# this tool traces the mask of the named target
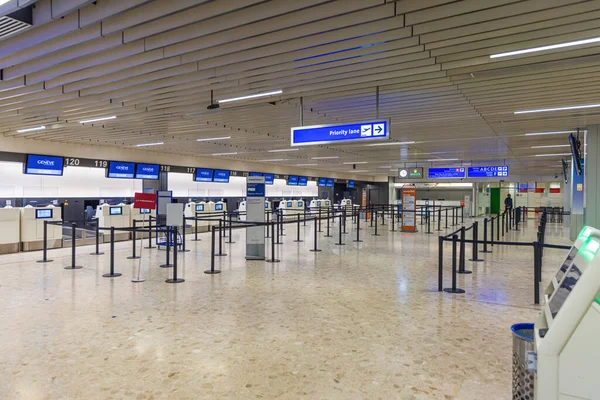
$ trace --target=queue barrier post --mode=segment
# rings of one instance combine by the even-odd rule
[[[483,227],[483,248],[482,252],[485,253],[491,253],[491,250],[488,250],[488,218],[486,217],[484,218]],[[492,221],[493,223],[493,218]]]
[[[347,211],[345,206],[342,211],[343,221],[343,234],[347,234],[346,228],[347,224]]]
[[[171,238],[170,240],[171,234],[170,227],[166,227],[165,243],[166,249],[166,262],[163,264],[159,265],[159,267],[164,268],[169,268],[173,267],[170,260],[170,246]],[[174,252],[176,252],[177,251],[176,246],[176,242],[174,243],[175,247]]]
[[[300,224],[301,220],[301,216],[299,212],[297,215],[297,239],[293,242],[295,242],[299,243],[304,241],[300,239],[300,232],[301,226]]]
[[[186,223],[185,216],[183,220],[182,233],[182,247],[180,251],[183,252],[190,252],[190,250],[188,249],[186,249]],[[176,233],[175,237],[179,236]]]
[[[371,235],[373,236],[381,236],[378,233],[378,225],[377,221],[378,217],[378,212],[376,209],[374,212],[374,217],[373,216],[372,220],[374,219],[375,221],[375,233]]]
[[[431,232],[431,214],[428,209],[427,214],[427,230],[426,234],[433,234],[433,232]]]
[[[327,208],[327,230],[326,235],[323,236],[325,237],[333,237],[330,233],[330,210],[331,209]],[[341,227],[340,228],[341,230]]]
[[[454,207],[452,207],[452,226],[456,226],[455,220],[456,208]]]
[[[224,224],[222,219],[219,219],[219,253],[215,255],[220,257],[224,256],[227,256],[227,254],[222,252],[223,231]]]
[[[318,249],[317,240],[317,233],[318,235],[317,228],[317,218],[315,218],[314,233],[314,248],[309,251],[314,252],[320,252],[323,250]]]
[[[175,242],[175,250],[173,256],[173,274],[171,279],[166,279],[165,283],[181,283],[185,281],[184,279],[178,278],[178,265],[177,246]],[[174,225],[173,230],[173,235],[175,239],[176,240],[177,240],[178,234],[178,227]],[[184,222],[183,228],[185,231],[185,219]]]
[[[460,231],[459,257],[459,268],[458,273],[461,274],[471,274],[472,272],[473,271],[466,270],[465,267],[465,258],[466,260],[465,250],[466,230],[464,226],[463,226]]]
[[[276,220],[272,222],[276,223],[275,237],[274,235],[272,239],[274,241],[276,237],[276,241],[275,244],[277,245],[281,245],[284,243],[280,241],[280,228],[279,230],[280,218],[283,217],[279,214],[276,214]]]
[[[395,218],[394,216],[395,208],[392,204],[391,206],[391,232],[394,232],[395,230]]]
[[[465,291],[456,287],[457,285],[457,264],[456,260],[457,246],[458,237],[455,233],[452,237],[452,287],[443,289],[446,293],[460,294],[465,293]]]
[[[271,217],[272,211],[271,214],[268,212],[266,212],[266,233],[265,238],[269,238],[270,236],[269,229]]]
[[[465,206],[461,205],[461,223],[464,223],[464,207]]]
[[[493,216],[491,219],[490,242],[491,247],[495,246],[494,245],[494,223],[495,219]],[[490,251],[491,253],[491,250]]]
[[[275,227],[276,221],[272,221],[271,224],[271,259],[264,260],[267,262],[272,263],[276,263],[280,262],[280,260],[275,258],[275,238],[277,235],[277,240],[279,239],[279,235],[275,233]],[[268,231],[268,227],[267,225],[267,229]]]
[[[207,274],[220,274],[221,272],[220,270],[216,270],[215,267],[215,246],[216,238],[215,240],[216,232],[216,226],[211,226],[211,261],[210,270],[205,270],[204,273]]]
[[[229,244],[233,244],[237,243],[233,241],[232,230],[232,213],[229,213],[229,222],[228,220],[229,226],[229,240],[226,242],[225,243]]]
[[[540,281],[541,277],[540,268],[540,261],[541,257],[540,250],[540,243],[536,241],[533,243],[534,253],[534,304],[539,304],[540,290]]]
[[[382,209],[382,213],[381,214],[382,220],[381,225],[383,226],[387,225],[385,223],[385,205]]]
[[[115,228],[111,226],[110,231],[110,272],[101,276],[109,278],[114,277],[118,277],[122,275],[121,273],[117,273],[115,272],[114,263],[114,254],[115,232]]]
[[[363,241],[360,238],[360,229],[361,231],[360,224],[360,211],[359,214],[357,216],[357,220],[356,235],[356,239],[353,241],[358,243],[361,242]]]
[[[339,232],[338,237],[339,235],[338,243],[334,243],[337,245],[342,246],[340,245],[345,245],[345,243],[342,243],[342,219],[343,217],[341,213],[339,216],[339,227],[338,227]]]
[[[443,289],[443,251],[444,239],[441,235],[438,238],[438,292],[441,292]]]
[[[445,208],[445,229],[448,229],[448,208]]]
[[[505,225],[506,213],[505,211],[502,215],[502,227],[501,225],[502,237],[506,236],[505,235]]]
[[[318,232],[321,233],[322,231],[321,226],[322,210],[319,206],[318,213]]]
[[[136,222],[135,218],[132,222],[133,226],[132,237],[132,255],[126,258],[129,259],[139,259],[140,257],[136,255]]]
[[[478,221],[474,221],[473,223],[472,234],[472,258],[468,260],[474,262],[479,262],[484,261],[483,259],[479,259],[478,256],[478,244],[479,240],[478,235]]]
[[[147,249],[151,249],[156,247],[152,245],[152,217],[150,214],[149,218],[148,233],[148,246],[145,248]],[[158,219],[156,224],[157,226],[158,224]],[[158,237],[158,234],[155,236]]]
[[[90,253],[90,255],[103,255],[104,253],[99,251],[99,244],[100,232],[98,223],[99,221],[97,218],[96,222],[95,233],[95,251],[94,253]]]
[[[48,260],[47,257],[47,229],[48,221],[44,219],[43,224],[43,256],[42,260],[36,261],[39,263],[46,263],[53,262],[53,260]]]
[[[194,227],[195,232],[193,241],[199,241],[202,240],[198,238],[198,212],[195,212]]]
[[[72,223],[72,238],[71,259],[71,266],[67,267],[64,267],[64,269],[71,270],[77,269],[81,269],[83,267],[81,266],[77,266],[76,263],[76,223]]]

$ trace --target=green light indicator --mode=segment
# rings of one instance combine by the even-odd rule
[[[600,291],[595,298],[595,300],[599,305],[600,303]]]
[[[578,238],[582,239],[586,239],[589,238],[592,232],[592,229],[589,227],[584,227],[578,236]]]

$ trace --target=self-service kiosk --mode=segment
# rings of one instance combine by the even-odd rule
[[[44,232],[44,221],[58,221],[62,222],[62,216],[61,209],[51,205],[44,207],[35,208],[29,205],[20,209],[20,217],[21,247],[23,251],[38,250],[43,248]],[[47,224],[47,248],[53,248],[62,247],[63,243],[62,230],[62,225]]]
[[[600,398],[600,342],[599,338],[600,328],[600,231],[590,227],[584,227],[567,256],[553,278],[545,293],[545,305],[534,326],[534,334],[536,354],[535,400],[595,400]]]
[[[324,209],[322,210],[326,212],[327,208],[331,207],[331,201],[327,199],[313,199],[315,200],[311,200],[309,208],[312,213],[318,213],[320,209]]]
[[[99,228],[108,228],[112,227],[119,228],[126,228],[131,226],[131,207],[122,203],[114,205],[105,204],[97,206],[96,216]],[[115,231],[115,241],[129,240],[130,236],[130,232]],[[110,240],[110,230],[103,230],[104,238],[104,242]]]
[[[19,251],[20,237],[20,211],[18,208],[14,208],[10,206],[0,209],[0,254],[15,253]]]
[[[299,208],[298,204],[298,200],[287,200],[283,199],[279,204],[279,208],[280,212],[284,219],[290,219],[297,218],[297,214],[303,212]]]
[[[133,221],[136,220],[136,228],[147,228],[151,224],[150,216],[154,222],[152,222],[152,226],[156,225],[156,210],[152,209],[140,209],[134,208],[132,203],[130,206],[130,226],[134,227],[133,226]],[[147,238],[149,233],[142,232],[136,232],[136,238]]]
[[[204,217],[209,218],[211,213],[213,212],[214,203],[211,202],[207,203],[202,201],[200,202],[190,202],[185,205],[184,212],[184,216],[187,218],[192,218],[196,217],[196,215],[200,218]],[[197,223],[193,220],[187,220],[186,224],[191,226],[192,232],[195,232],[195,227],[198,226],[198,232],[205,232],[209,230],[209,221],[200,219]]]
[[[239,209],[238,208],[239,216],[239,220],[242,221],[246,221],[246,218],[247,204],[245,200],[240,202]],[[270,201],[266,200],[264,205],[265,211],[270,213],[272,209]]]

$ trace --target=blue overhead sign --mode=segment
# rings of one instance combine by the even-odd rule
[[[333,187],[334,185],[334,179],[332,178],[328,178],[327,181],[326,186],[329,187]]]
[[[228,183],[230,178],[230,171],[228,170],[215,170],[214,173],[213,182],[224,183]]]
[[[133,179],[135,174],[135,163],[123,162],[110,161],[108,166],[107,173],[107,177],[110,178]]]
[[[475,167],[468,167],[468,178],[476,178],[499,177],[508,177],[508,166],[479,166]]]
[[[210,169],[200,168],[196,168],[196,173],[194,179],[197,182],[212,182],[213,178],[214,170]]]
[[[458,179],[466,177],[466,167],[456,167],[454,168],[429,168],[428,173],[428,177],[431,179],[439,179],[443,178]]]
[[[291,146],[313,145],[362,141],[381,140],[385,140],[389,139],[389,120],[379,120],[377,121],[368,121],[350,124],[330,125],[322,125],[299,127],[291,128]]]
[[[160,168],[159,165],[153,164],[136,164],[136,172],[135,177],[138,179],[155,180],[159,180],[159,172]]]
[[[306,176],[299,176],[298,182],[298,186],[307,186],[308,181],[308,177]]]
[[[39,175],[62,176],[63,174],[63,157],[36,155],[29,154],[27,156],[24,171],[25,174]]]

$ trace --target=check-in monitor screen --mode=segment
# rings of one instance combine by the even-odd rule
[[[204,210],[204,204],[196,204],[195,209],[196,212],[203,212]]]
[[[329,187],[333,187],[334,185],[334,180],[333,178],[329,178],[328,177],[326,186]]]
[[[265,202],[265,209],[268,209],[269,207],[269,203],[267,202]]]
[[[347,188],[351,189],[355,188],[355,181],[353,180],[349,180],[347,184]]]
[[[274,174],[270,174],[266,173],[264,174],[265,180],[265,184],[268,185],[273,185],[274,183]]]
[[[135,175],[136,179],[154,180],[158,180],[159,176],[160,166],[156,164],[136,164],[136,170]]]
[[[298,186],[307,186],[308,181],[308,177],[306,176],[299,176],[298,181]]]
[[[549,307],[553,318],[555,318],[564,303],[574,288],[580,278],[582,273],[577,266],[573,264],[566,274],[562,283],[558,289],[555,292],[549,303]]]
[[[291,202],[287,202],[287,208],[291,208],[293,205],[293,203]]]
[[[197,182],[212,182],[213,180],[214,170],[210,169],[202,168],[197,168],[195,173],[194,180]]]
[[[112,215],[122,215],[122,207],[110,207],[109,210],[109,214]]]
[[[329,201],[326,201],[325,204],[327,206],[329,206]]]
[[[319,200],[317,203],[317,207],[321,207],[321,203]]]
[[[129,179],[133,179],[135,175],[135,163],[125,162],[109,161],[107,172],[107,178]]]
[[[140,209],[140,214],[151,214],[151,210],[149,209]]]
[[[36,210],[36,219],[43,219],[52,218],[53,214],[53,210],[51,209],[38,209],[40,210]]]
[[[223,209],[223,204],[216,204],[215,206],[215,210],[218,211],[222,211]]]
[[[63,165],[64,161],[63,157],[52,156],[36,155],[28,154],[26,157],[26,161],[24,165],[24,174],[36,175],[63,176]]]
[[[322,187],[328,186],[327,185],[327,178],[319,178],[317,182],[317,186]]]
[[[577,247],[573,246],[567,257],[559,270],[556,275],[556,280],[559,285],[564,275],[567,271],[571,265],[577,254],[579,249]]]
[[[222,183],[228,183],[230,179],[230,171],[228,170],[215,170],[214,173],[213,182]]]
[[[298,176],[293,175],[289,175],[291,176],[288,176],[288,180],[287,184],[291,186],[297,186],[298,184]]]
[[[299,207],[303,207],[303,202],[302,201],[298,201],[298,205]]]

